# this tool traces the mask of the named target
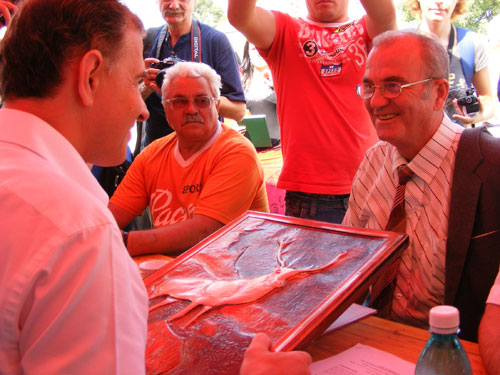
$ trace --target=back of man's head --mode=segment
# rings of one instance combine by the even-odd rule
[[[91,49],[98,49],[111,64],[114,54],[119,50],[125,28],[129,26],[143,31],[141,20],[117,0],[24,0],[10,24],[0,50],[0,95],[5,101],[14,98],[46,98],[52,96],[63,81],[65,67],[68,62],[82,56]]]

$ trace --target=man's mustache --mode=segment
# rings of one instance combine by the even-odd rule
[[[179,8],[179,9],[168,10],[164,13],[168,15],[172,15],[183,14],[184,12],[184,10],[183,10]]]
[[[198,114],[194,114],[192,115],[186,115],[182,124],[183,125],[190,123],[199,123],[203,124],[204,122],[203,118],[199,115]]]

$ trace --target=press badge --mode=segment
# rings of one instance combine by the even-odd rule
[[[341,74],[342,70],[342,64],[334,64],[332,65],[326,66],[322,65],[321,67],[320,76],[325,78],[330,77],[338,76]]]

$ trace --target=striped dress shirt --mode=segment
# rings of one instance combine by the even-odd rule
[[[406,185],[405,204],[407,217],[406,232],[409,236],[409,244],[402,256],[402,260],[397,279],[392,306],[391,319],[404,323],[424,328],[428,326],[428,312],[431,307],[444,303],[445,257],[451,187],[456,151],[463,128],[453,122],[445,115],[443,121],[434,135],[413,159],[409,162],[401,156],[394,146],[382,140],[368,150],[353,181],[352,191],[349,203],[349,208],[343,221],[344,225],[380,230],[387,224],[398,182],[397,167],[406,163],[414,173]]]

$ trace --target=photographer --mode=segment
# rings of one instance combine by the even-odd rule
[[[149,56],[145,61],[147,73],[141,92],[146,103],[150,116],[146,123],[146,132],[145,146],[156,139],[166,135],[173,131],[166,121],[161,100],[161,92],[154,79],[161,70],[151,66],[151,63],[159,63],[169,58],[169,62],[182,61],[202,62],[212,67],[222,77],[222,84],[219,116],[233,119],[238,121],[243,118],[246,108],[245,99],[241,83],[238,65],[236,61],[234,52],[226,36],[222,33],[205,24],[193,20],[191,16],[196,5],[196,0],[160,0],[159,5],[161,13],[167,24],[160,28],[157,33]]]
[[[449,117],[462,126],[469,127],[489,119],[495,115],[495,103],[493,97],[488,67],[489,61],[486,45],[479,35],[469,30],[452,25],[452,21],[467,12],[466,0],[460,0],[452,2],[438,2],[430,0],[406,0],[407,6],[421,18],[421,22],[417,29],[421,31],[430,32],[436,36],[447,50],[450,59],[449,94],[446,102],[445,109]]]

